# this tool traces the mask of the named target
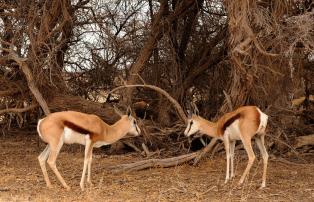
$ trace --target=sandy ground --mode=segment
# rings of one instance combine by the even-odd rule
[[[197,167],[187,164],[171,168],[157,168],[128,173],[113,174],[105,170],[108,166],[140,160],[141,156],[135,153],[124,155],[104,155],[100,149],[95,149],[92,170],[93,185],[88,185],[85,191],[80,190],[79,185],[83,161],[83,148],[64,147],[57,161],[57,165],[64,178],[71,187],[71,192],[63,189],[53,173],[48,169],[50,178],[54,187],[49,190],[46,186],[37,159],[38,154],[43,150],[44,144],[37,145],[37,135],[16,135],[12,137],[0,138],[0,201],[314,201],[314,155],[307,156],[308,165],[288,164],[273,160],[269,161],[269,168],[267,188],[260,190],[262,162],[257,160],[244,187],[238,187],[237,183],[246,165],[246,156],[240,152],[236,152],[236,178],[226,185],[224,184],[225,162],[223,154],[217,155],[213,160],[205,159]]]

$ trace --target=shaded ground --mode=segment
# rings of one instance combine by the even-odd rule
[[[53,173],[49,171],[49,175],[54,188],[50,190],[46,187],[37,159],[38,154],[44,149],[44,143],[37,147],[37,136],[31,135],[19,135],[14,137],[0,138],[0,201],[242,201],[314,201],[314,161],[311,155],[306,158],[311,163],[306,165],[288,164],[277,161],[270,161],[267,188],[259,191],[262,163],[258,161],[252,169],[250,177],[245,186],[238,188],[236,184],[246,165],[246,156],[236,151],[236,179],[225,186],[223,182],[225,173],[225,161],[222,154],[211,160],[202,161],[198,167],[184,165],[173,168],[159,168],[129,173],[112,174],[105,170],[106,166],[135,161],[141,158],[137,154],[105,156],[99,149],[95,149],[92,171],[93,186],[87,186],[86,191],[80,191],[79,184],[83,162],[83,148],[64,147],[57,161],[58,168],[73,190],[67,191],[62,188]]]

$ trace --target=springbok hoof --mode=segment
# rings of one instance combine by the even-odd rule
[[[72,190],[71,189],[68,185],[64,185],[64,188],[68,191]]]
[[[263,184],[259,187],[260,190],[265,188],[266,186],[267,185]]]
[[[80,187],[83,192],[85,189],[83,184],[80,184]]]
[[[237,185],[237,186],[241,187],[243,185],[243,181],[239,181]]]

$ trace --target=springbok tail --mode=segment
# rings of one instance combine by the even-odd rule
[[[42,138],[43,138],[40,131],[40,127],[39,129],[41,122],[45,119],[39,119],[37,125],[37,131],[41,139]]]

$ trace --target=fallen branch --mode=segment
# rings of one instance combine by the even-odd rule
[[[272,135],[266,134],[267,137],[269,137],[274,140],[274,141],[279,142],[279,143],[284,145],[291,149],[291,151],[297,155],[298,157],[299,153],[297,150],[296,152],[296,149],[294,147],[285,142],[281,140],[277,137],[273,137]]]
[[[37,107],[39,106],[36,104],[34,104],[27,107],[23,108],[9,108],[0,110],[0,114],[7,113],[11,113],[9,112],[14,113],[20,113],[28,111]]]
[[[314,145],[314,134],[310,134],[312,135],[301,136],[297,137],[296,140],[296,144],[295,148],[297,148],[307,145]]]
[[[183,163],[187,162],[195,158],[198,154],[198,152],[193,152],[195,153],[191,153],[183,155],[177,157],[173,157],[164,159],[149,159],[132,163],[128,164],[123,164],[116,166],[109,167],[109,169],[113,172],[125,172],[136,171],[145,169],[153,167],[160,167],[164,168],[169,167],[176,166]]]
[[[271,159],[271,161],[275,161],[290,165],[299,166],[308,166],[307,163],[308,162],[302,163],[297,163],[289,161],[283,158],[280,157],[278,158]]]
[[[151,156],[151,154],[148,148],[145,144],[146,143],[142,143],[142,145],[141,145],[143,149],[146,154],[146,156],[149,156],[147,157]]]
[[[212,138],[210,143],[200,152],[194,160],[194,161],[193,165],[197,165],[202,158],[203,158],[206,153],[210,152],[215,145],[218,139],[216,138]]]
[[[133,149],[137,152],[141,153],[142,151],[136,146],[132,143],[126,140],[122,141],[122,142]]]
[[[224,149],[224,147],[223,142],[221,142],[217,144],[216,145],[213,149],[210,156],[211,160],[214,156],[214,155],[222,149]]]

